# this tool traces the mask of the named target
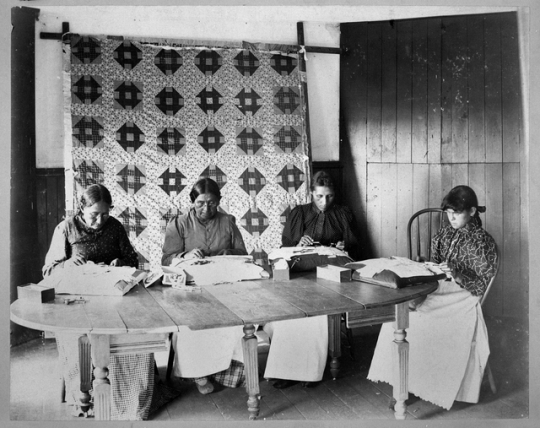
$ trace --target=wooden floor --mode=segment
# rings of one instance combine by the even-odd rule
[[[352,349],[356,357],[353,361],[344,341],[341,372],[338,379],[334,380],[326,373],[323,381],[314,388],[304,388],[299,384],[284,390],[278,390],[261,377],[261,408],[259,420],[318,420],[395,419],[388,405],[392,391],[388,384],[368,382],[366,376],[377,337],[378,327],[355,329]],[[468,419],[526,419],[529,415],[528,348],[528,331],[526,325],[513,319],[487,318],[491,349],[490,362],[498,389],[495,395],[490,391],[486,378],[482,388],[480,403],[474,405],[458,402],[448,411],[409,395],[407,419],[459,420]],[[11,349],[10,420],[76,420],[69,412],[69,407],[60,403],[60,386],[56,359],[57,353],[54,339],[37,339]],[[181,391],[181,396],[151,416],[150,420],[171,421],[247,421],[247,396],[243,388],[232,389],[222,388],[207,396],[200,395],[193,383],[175,381],[173,385]],[[259,359],[262,373],[266,359],[268,344],[264,339],[259,342]],[[167,353],[158,353],[156,357],[161,374],[165,374]],[[94,419],[77,418],[80,421]]]

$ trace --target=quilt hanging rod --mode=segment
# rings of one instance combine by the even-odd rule
[[[40,32],[40,38],[42,39],[57,40],[62,40],[63,36],[69,33],[69,23],[67,22],[63,22],[62,25],[62,32],[60,33],[44,32]]]
[[[62,33],[44,32],[40,32],[40,38],[50,40],[62,40],[64,36],[69,36],[69,22],[62,22]],[[303,46],[306,52],[318,53],[331,54],[341,54],[343,49],[337,48],[328,47],[312,46]]]

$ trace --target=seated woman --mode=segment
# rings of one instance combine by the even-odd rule
[[[233,216],[218,211],[221,195],[219,187],[216,182],[209,178],[203,178],[195,183],[190,194],[193,206],[187,214],[172,218],[166,229],[163,248],[162,265],[167,266],[176,258],[203,258],[207,256],[226,255],[248,255],[243,240]],[[194,331],[187,329],[174,334],[173,341],[175,356],[173,371],[175,376],[194,379],[201,394],[207,394],[213,392],[213,386],[208,377],[220,371],[219,382],[226,386],[236,387],[243,375],[243,357],[241,345],[243,334],[243,326],[230,327],[208,330]]]
[[[478,402],[483,373],[489,354],[488,334],[479,302],[496,270],[498,256],[494,240],[482,227],[478,212],[485,212],[485,207],[478,206],[477,196],[471,188],[466,186],[457,186],[446,195],[441,206],[446,212],[450,224],[443,226],[432,240],[432,261],[439,264],[449,277],[445,280],[441,280],[437,290],[413,306],[414,312],[410,313],[409,326],[406,339],[410,343],[408,384],[410,393],[449,410],[454,401]],[[367,379],[392,383],[393,327],[391,322],[382,326]]]
[[[313,177],[311,187],[312,203],[297,206],[290,212],[282,233],[282,243],[284,247],[301,246],[311,246],[316,242],[326,246],[334,245],[339,249],[347,251],[352,259],[356,260],[358,249],[358,243],[354,231],[353,214],[348,207],[340,205],[334,203],[335,195],[334,183],[329,175],[323,171],[319,171]]]
[[[46,276],[71,265],[79,266],[87,262],[102,263],[112,266],[125,266],[138,267],[138,258],[121,223],[109,214],[112,207],[112,198],[107,188],[100,184],[94,184],[87,188],[80,198],[78,214],[59,223],[55,229],[49,250],[46,257],[42,275]],[[111,383],[112,395],[111,418],[118,420],[145,420],[149,414],[169,399],[178,394],[167,389],[155,379],[153,354],[131,354],[129,355],[111,355],[109,367],[109,379]],[[66,400],[68,404],[77,405],[80,392],[80,381],[78,355],[78,334],[56,333],[56,339],[63,377],[66,384]]]
[[[311,386],[322,379],[326,364],[328,348],[328,328],[327,315],[308,318],[267,323],[263,328],[271,338],[271,343],[264,377],[276,379],[273,386],[281,390],[301,381],[307,386]],[[328,246],[333,244],[338,248],[356,255],[358,250],[358,243],[354,233],[352,212],[346,207],[334,203],[335,194],[333,181],[326,172],[320,171],[314,175],[311,187],[312,203],[298,206],[293,209],[287,219],[282,235],[282,246],[311,246],[315,242]]]

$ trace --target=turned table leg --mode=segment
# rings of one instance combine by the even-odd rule
[[[93,384],[94,394],[94,414],[96,420],[111,420],[111,405],[112,393],[110,383],[108,377],[109,372],[108,368],[110,352],[110,336],[106,335],[90,335],[91,345],[91,351],[92,361],[94,365],[94,380]]]
[[[91,388],[91,377],[92,373],[91,352],[90,339],[85,335],[78,338],[79,369],[80,375],[80,398],[79,403],[81,411],[86,414],[90,408],[90,396],[89,392]]]
[[[340,367],[340,363],[339,358],[341,355],[341,339],[340,334],[341,324],[341,314],[337,314],[335,315],[328,315],[328,342],[330,362],[330,371],[334,381],[337,377],[339,372]]]
[[[259,387],[258,358],[257,347],[258,343],[255,334],[255,328],[253,324],[246,324],[243,329],[244,335],[242,344],[243,348],[245,374],[246,378],[246,390],[248,394],[248,405],[249,419],[252,420],[256,419],[259,413],[259,397],[260,391]]]
[[[409,354],[409,344],[406,339],[406,329],[409,325],[408,301],[395,306],[396,310],[395,312],[394,339],[393,344],[395,349],[393,369],[394,379],[393,396],[396,402],[394,407],[395,413],[395,418],[403,421],[406,417],[406,401],[408,398],[408,376]]]

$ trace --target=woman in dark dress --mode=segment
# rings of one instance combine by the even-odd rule
[[[310,387],[321,380],[326,365],[328,345],[328,329],[327,316],[317,316],[293,320],[269,322],[263,328],[272,339],[264,377],[276,379],[273,386],[279,389],[287,388],[299,381]],[[284,247],[299,246],[311,246],[315,243],[326,246],[334,246],[340,250],[347,251],[353,260],[358,251],[358,243],[354,232],[352,212],[346,207],[334,203],[335,194],[333,181],[326,172],[320,171],[314,175],[311,187],[312,203],[296,206],[288,216],[282,235],[282,243]],[[349,257],[341,256],[330,258],[316,255],[296,262],[294,269],[307,270],[315,269],[317,264],[343,264],[352,261]]]
[[[334,246],[349,253],[350,257],[355,261],[358,250],[358,242],[354,233],[354,220],[352,212],[348,207],[336,204],[334,184],[330,176],[325,171],[319,171],[314,175],[311,187],[312,203],[297,206],[293,209],[287,218],[282,235],[282,243],[284,247],[299,246],[311,246],[315,241],[325,246]]]

